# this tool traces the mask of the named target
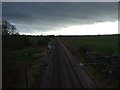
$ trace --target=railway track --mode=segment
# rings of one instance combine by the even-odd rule
[[[54,42],[54,46],[52,52],[50,56],[49,63],[48,67],[46,69],[44,78],[42,84],[41,83],[40,88],[96,88],[96,85],[95,84],[85,71],[81,69],[81,68],[76,62],[76,61],[72,55],[67,49],[61,42],[59,39],[59,38],[56,37]]]

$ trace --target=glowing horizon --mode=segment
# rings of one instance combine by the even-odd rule
[[[86,25],[77,25],[69,26],[65,28],[60,28],[60,30],[55,30],[46,32],[42,32],[30,33],[21,33],[20,31],[20,34],[33,35],[96,35],[111,34],[118,34],[118,21],[114,21],[116,22],[105,22],[92,24]]]

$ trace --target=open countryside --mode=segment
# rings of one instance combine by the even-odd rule
[[[6,57],[3,56],[4,60],[3,62],[4,68],[3,72],[4,76],[4,87],[14,87],[14,84],[16,87],[20,87],[25,88],[26,86],[26,79],[25,72],[26,74],[25,68],[27,68],[28,75],[27,76],[28,80],[27,81],[29,85],[27,86],[30,88],[41,88],[37,86],[43,85],[42,84],[42,81],[44,81],[40,78],[43,78],[43,73],[46,72],[47,68],[51,66],[49,66],[50,63],[48,59],[48,53],[47,48],[48,42],[52,40],[54,48],[55,46],[55,39],[58,38],[72,54],[77,59],[76,61],[79,67],[81,62],[85,66],[81,66],[84,71],[88,74],[96,84],[97,87],[103,88],[107,87],[109,88],[113,88],[117,87],[117,77],[116,59],[113,57],[107,59],[103,57],[105,56],[109,56],[117,52],[117,45],[118,35],[109,35],[103,36],[105,35],[101,35],[99,36],[82,36],[70,37],[61,36],[57,37],[51,36],[18,36],[20,37],[24,37],[28,38],[25,40],[29,41],[28,46],[20,50],[16,50],[10,51],[12,53],[7,54],[6,52],[5,55]],[[100,55],[95,58],[94,57],[88,58],[85,52],[96,52]],[[49,57],[52,58],[58,55],[51,55],[54,54],[53,47],[52,50],[53,51]],[[12,79],[12,78],[18,77],[18,73],[19,74],[19,78],[15,79]],[[112,74],[109,73],[109,68],[112,72]],[[97,63],[99,64],[90,64],[88,63]],[[5,76],[9,73],[12,73],[8,76]],[[21,84],[16,84],[15,82],[19,82]],[[13,66],[9,68],[9,64]],[[8,83],[12,82],[14,83],[8,84],[6,83],[10,82]],[[44,88],[46,84],[45,83],[42,87],[44,86]],[[100,48],[100,44],[103,43]],[[12,72],[12,70],[15,70],[15,72]],[[6,79],[10,77],[11,77],[11,79],[10,79]],[[60,81],[56,81],[57,84]],[[24,65],[27,64],[27,67]],[[44,77],[47,78],[50,76],[47,76],[48,77]],[[109,47],[107,46],[108,44],[109,46]],[[92,54],[93,53],[89,54],[92,55]],[[101,58],[98,57],[102,56],[101,57]],[[57,66],[53,67],[56,68],[56,67]],[[59,75],[58,79],[60,77]],[[58,87],[60,87],[59,84]],[[17,35],[16,38],[18,37]],[[57,54],[56,50],[55,51]],[[104,65],[107,64],[109,65]],[[57,73],[59,72],[54,72]],[[81,48],[82,46],[82,50]],[[4,71],[5,69],[5,73]]]
[[[1,49],[2,63],[2,89],[24,89],[28,90],[30,89],[53,88],[86,88],[120,88],[120,34],[118,31],[118,14],[120,3],[116,2],[1,2],[0,5],[2,8],[0,10],[2,13],[2,17],[0,25],[0,29],[1,33],[0,34],[2,41]]]

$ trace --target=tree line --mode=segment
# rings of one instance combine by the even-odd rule
[[[31,43],[28,38],[24,35],[22,35],[22,36],[18,34],[20,33],[16,31],[16,27],[7,21],[3,20],[2,23],[2,46],[3,52],[7,50],[18,50],[31,45]]]

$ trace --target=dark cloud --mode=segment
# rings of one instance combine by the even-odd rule
[[[9,20],[10,21],[16,24],[20,29],[20,25],[22,29],[23,27],[29,29],[29,28],[33,28],[37,30],[42,30],[44,31],[58,29],[61,27],[65,27],[71,25],[77,25],[88,24],[92,24],[98,22],[115,21],[118,19],[117,8],[117,2],[80,2],[63,2],[55,3],[49,2],[44,3],[40,2],[5,2],[3,4],[3,19]]]

